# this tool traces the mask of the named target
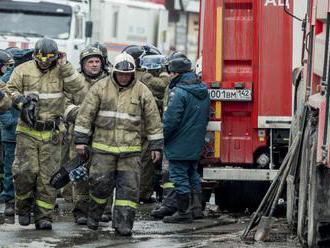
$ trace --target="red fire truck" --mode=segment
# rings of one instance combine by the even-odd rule
[[[292,53],[294,44],[298,42],[293,38],[294,27],[293,18],[284,11],[284,2],[287,10],[294,11],[293,1],[271,0],[200,0],[200,26],[199,49],[202,60],[202,80],[209,85],[209,94],[212,104],[211,119],[208,126],[205,149],[202,158],[204,184],[215,191],[216,203],[220,206],[226,208],[246,208],[256,206],[262,198],[270,182],[274,177],[281,162],[287,152],[292,111],[292,72],[297,55]]]

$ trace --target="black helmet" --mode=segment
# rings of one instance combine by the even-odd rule
[[[15,67],[27,61],[32,60],[34,50],[32,49],[22,49],[15,47],[12,47],[4,49],[11,54],[15,62]]]
[[[16,54],[18,54],[23,50],[17,47],[9,47],[5,49],[5,51],[11,54],[13,58],[15,55]]]
[[[122,50],[122,53],[125,52],[130,55],[134,58],[136,67],[139,68],[140,64],[140,58],[144,51],[143,47],[138,45],[132,45],[128,46]]]
[[[14,64],[14,60],[11,54],[8,52],[4,50],[0,49],[0,68],[5,65],[10,65]]]
[[[187,58],[187,56],[183,53],[179,51],[176,51],[174,52],[169,55],[167,59],[168,61],[178,58]]]
[[[39,63],[44,63],[53,64],[59,57],[59,52],[58,47],[55,41],[51,39],[45,38],[41,38],[43,39],[38,40],[35,46],[34,52],[33,56],[35,60]]]
[[[144,45],[143,47],[144,53],[140,56],[151,55],[161,55],[161,53],[155,46],[151,45]]]
[[[171,72],[169,70],[169,62],[172,60],[180,58],[184,59],[188,59],[186,55],[183,53],[179,51],[175,51],[169,55],[166,59],[165,63],[165,67],[167,72]]]
[[[168,69],[169,72],[178,73],[183,73],[191,71],[192,65],[191,61],[187,58],[179,57],[180,58],[176,58],[169,60],[167,69]]]

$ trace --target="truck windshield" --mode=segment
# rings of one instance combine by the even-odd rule
[[[49,15],[34,13],[28,13],[0,12],[0,34],[6,35],[10,35],[32,37],[30,36],[41,37],[46,36],[50,38],[57,39],[69,39],[70,29],[71,16],[59,15]]]

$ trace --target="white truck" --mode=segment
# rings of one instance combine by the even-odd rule
[[[79,61],[79,57],[80,51],[86,46],[86,39],[91,31],[91,23],[87,21],[89,17],[89,0],[10,0],[0,0],[0,49],[4,49],[8,47],[29,48],[33,48],[37,40],[43,37],[48,37],[54,39],[57,43],[60,50],[66,52],[70,61],[78,67]],[[86,30],[86,24],[88,28]]]
[[[166,32],[168,27],[168,13],[164,5],[139,1],[127,0],[12,0],[0,0],[0,49],[4,49],[8,47],[33,48],[37,40],[43,37],[53,38],[57,43],[60,50],[66,52],[69,60],[76,66],[79,67],[79,55],[81,50],[90,42],[94,42],[98,41],[104,43],[108,47],[110,58],[121,52],[124,47],[131,44],[151,44],[156,46],[162,51],[168,51],[168,45]]]
[[[103,42],[107,46],[110,57],[112,57],[120,52],[128,45],[135,44],[140,45],[147,44],[151,44],[159,48],[163,52],[168,51],[169,45],[167,37],[168,21],[168,12],[164,5],[147,2],[128,0],[91,0],[91,15],[93,23],[93,31],[92,40],[93,42],[98,41]]]

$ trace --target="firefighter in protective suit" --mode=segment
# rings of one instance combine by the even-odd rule
[[[11,76],[8,86],[8,90],[10,94],[14,105],[21,110],[21,114],[16,131],[17,135],[17,143],[13,168],[13,173],[16,198],[16,208],[18,216],[19,224],[25,226],[30,224],[31,220],[30,214],[32,209],[31,208],[34,204],[34,216],[36,229],[52,229],[52,214],[54,207],[56,196],[55,189],[50,186],[49,182],[52,174],[58,169],[60,164],[61,138],[64,127],[61,121],[61,117],[64,112],[64,92],[74,94],[83,88],[77,74],[66,77],[66,70],[71,66],[66,60],[65,54],[59,52],[56,42],[50,39],[44,38],[37,41],[33,56],[34,59],[16,67]]]
[[[76,120],[75,133],[76,148],[80,154],[84,154],[87,145],[91,143],[93,153],[89,175],[90,195],[89,213],[87,225],[91,229],[96,230],[111,193],[116,187],[115,199],[112,217],[112,226],[118,234],[126,236],[131,235],[139,196],[140,170],[141,163],[140,159],[141,153],[141,122],[144,121],[144,129],[150,143],[151,156],[154,162],[160,160],[160,152],[163,146],[163,138],[162,127],[157,106],[150,90],[142,83],[135,79],[135,63],[133,58],[125,52],[115,57],[111,76],[103,79],[93,86],[85,98],[81,106]]]
[[[79,107],[89,90],[96,82],[107,76],[107,72],[105,68],[105,63],[102,52],[97,47],[89,46],[81,51],[80,58],[81,72],[79,75],[80,80],[83,84],[83,89],[76,94],[66,94],[66,106],[64,114],[64,118],[69,124],[69,137],[73,136],[74,125],[77,114],[79,110]],[[74,205],[73,214],[75,218],[75,222],[80,225],[86,225],[87,223],[89,193],[88,188],[88,182],[84,181],[78,181],[73,183],[73,201]],[[73,159],[77,153],[73,140],[72,138],[70,141],[70,159]],[[102,216],[102,221],[108,222],[110,218],[109,213]],[[73,75],[77,72],[72,66],[70,72],[68,69],[68,76]],[[111,213],[111,206],[109,206],[107,211]]]
[[[166,87],[169,83],[168,75],[164,73],[160,74],[159,68],[150,68],[150,62],[154,59],[149,59],[145,57],[152,56],[161,56],[160,50],[159,52],[157,48],[147,45],[143,46],[135,45],[131,45],[127,47],[122,51],[127,53],[133,57],[136,65],[136,78],[147,86],[152,93],[155,98],[160,114],[162,111],[162,100]],[[141,160],[142,164],[141,169],[140,200],[140,202],[149,203],[153,201],[151,197],[153,193],[154,187],[154,181],[155,165],[152,161],[150,154],[149,143],[146,135],[142,134],[142,147]]]
[[[155,99],[161,116],[162,116],[163,105],[163,101],[165,90],[168,85],[170,80],[168,74],[163,71],[165,63],[165,57],[162,55],[145,55],[140,60],[140,65],[143,72],[140,80],[150,89]],[[154,189],[154,185],[155,169],[158,169],[160,175],[160,170],[161,166],[160,162],[155,165],[150,157],[149,142],[146,136],[142,136],[143,149],[141,158],[142,162],[142,166],[140,192],[140,201],[145,203],[152,202],[153,199],[151,198]]]

